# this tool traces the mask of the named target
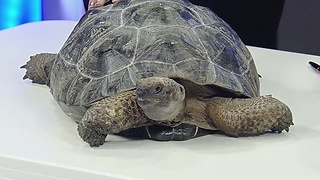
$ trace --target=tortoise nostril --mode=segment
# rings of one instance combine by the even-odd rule
[[[137,88],[136,92],[139,98],[142,98],[146,96],[147,92],[147,90],[143,88]]]

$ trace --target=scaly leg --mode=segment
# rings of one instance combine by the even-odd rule
[[[24,68],[27,70],[25,75],[23,78],[23,79],[27,79],[27,78],[31,79],[33,83],[44,84],[48,85],[49,81],[49,75],[54,61],[57,55],[58,54],[42,53],[30,57],[30,60],[24,65],[19,68]]]
[[[92,146],[98,146],[103,144],[108,134],[114,134],[129,129],[149,125],[151,122],[144,114],[141,108],[137,104],[135,91],[129,91],[117,95],[108,97],[92,104],[92,105],[87,111],[78,126],[78,131],[81,138]]]
[[[288,106],[276,99],[270,96],[263,96],[259,97],[243,99],[219,98],[214,98],[208,101],[208,117],[212,125],[222,131],[226,133],[234,136],[249,135],[255,135],[263,133],[268,132],[268,131],[281,133],[284,130],[289,131],[290,125],[293,125],[292,118],[292,114]]]

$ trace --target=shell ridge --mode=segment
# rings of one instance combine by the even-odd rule
[[[206,25],[205,24],[198,12],[196,11],[192,8],[187,7],[185,7],[198,16],[197,19],[199,19],[202,25]],[[193,7],[196,7],[194,8],[198,9],[198,6],[195,5],[191,3]]]
[[[125,10],[126,9],[122,9],[120,15],[120,26],[123,26],[124,25],[123,18]]]
[[[208,59],[212,62],[212,60],[208,52],[207,47],[206,49],[201,39],[197,33],[195,31],[193,27],[192,30],[192,31],[199,41],[200,42],[200,46],[203,48]]]
[[[91,83],[94,83],[94,80],[98,80],[96,79],[92,79],[89,81],[90,82],[86,84],[81,93],[80,98],[80,105],[82,106],[86,106],[93,102],[92,99],[92,98],[85,98],[84,99],[85,95],[90,91],[88,90],[90,86],[91,88]],[[91,94],[96,94],[96,93],[100,88],[103,84],[102,82],[103,82],[102,80],[93,92],[95,92]],[[84,101],[90,99],[90,102],[89,103]],[[102,79],[101,77],[100,79]]]
[[[85,85],[80,93],[80,105],[83,105],[84,104],[84,100],[85,92],[87,92],[87,90],[89,87],[89,86],[93,81],[93,79],[89,79],[91,80]]]
[[[137,32],[137,36],[136,34],[137,37],[135,45],[133,57],[130,63],[132,66],[133,63],[136,59],[137,50],[139,42],[140,42],[140,37],[141,31],[138,27]]]
[[[64,56],[62,55],[60,51],[58,52],[58,56],[59,56],[61,60],[67,64],[75,66],[77,65],[71,62],[66,60]]]

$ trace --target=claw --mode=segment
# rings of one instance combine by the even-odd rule
[[[26,68],[27,65],[25,64],[26,65],[23,65],[19,68],[23,69],[21,68]]]
[[[289,132],[289,127],[286,127],[285,130],[287,132]]]
[[[26,75],[24,75],[23,80],[27,79],[29,77]]]

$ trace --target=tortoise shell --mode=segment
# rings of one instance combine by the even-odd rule
[[[242,41],[229,25],[207,8],[194,5],[186,0],[122,0],[118,3],[88,11],[81,19],[72,32],[60,51],[53,65],[50,77],[50,86],[52,94],[64,111],[78,122],[92,102],[115,94],[134,89],[137,81],[142,78],[154,76],[186,79],[200,85],[210,85],[219,87],[238,96],[254,97],[259,95],[259,80],[257,72],[252,56]]]

